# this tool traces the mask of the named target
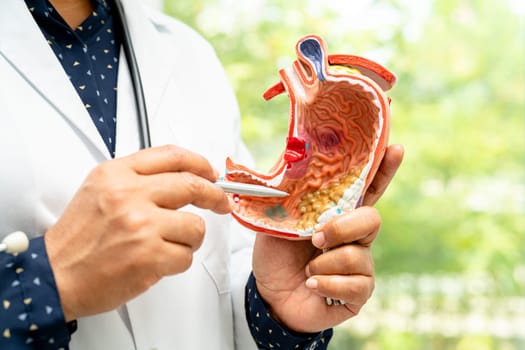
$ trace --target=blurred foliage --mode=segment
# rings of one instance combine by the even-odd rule
[[[345,350],[354,349],[377,350],[441,350],[446,349],[469,350],[513,350],[522,349],[517,340],[497,340],[485,335],[469,335],[461,337],[447,337],[435,334],[429,335],[417,335],[404,332],[393,332],[386,330],[383,332],[379,332],[377,337],[373,340],[357,337],[354,335],[347,333],[335,338],[330,344],[330,348]]]
[[[381,233],[374,246],[377,276],[394,276],[402,274],[450,274],[466,276],[485,274],[495,282],[494,297],[525,296],[525,199],[524,170],[525,132],[524,123],[525,101],[525,4],[518,0],[442,0],[335,1],[297,0],[196,0],[190,1],[165,0],[165,10],[202,33],[212,43],[225,67],[240,102],[243,136],[262,170],[267,170],[281,153],[288,124],[288,99],[284,95],[267,102],[261,96],[265,89],[279,80],[278,69],[292,63],[296,40],[306,33],[316,33],[324,37],[331,53],[359,54],[381,63],[397,75],[399,81],[389,94],[392,99],[392,121],[391,142],[404,144],[406,151],[405,160],[395,179],[378,205],[383,218]],[[482,335],[453,338],[437,335],[423,336],[386,330],[371,338],[342,334],[333,341],[333,349],[516,349],[519,342],[496,340]]]

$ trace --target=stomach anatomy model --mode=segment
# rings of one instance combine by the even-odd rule
[[[226,180],[261,185],[287,192],[289,196],[280,198],[233,195],[235,204],[232,214],[239,223],[253,230],[289,239],[309,239],[316,228],[336,216],[358,207],[380,164],[388,142],[390,113],[390,100],[385,94],[395,83],[396,77],[381,65],[359,56],[341,54],[329,56],[325,41],[318,35],[308,35],[299,39],[296,45],[297,58],[290,67],[280,70],[280,81],[265,92],[263,96],[268,100],[282,93],[287,93],[290,101],[289,128],[285,148],[280,158],[266,174],[235,163],[230,157],[226,161]]]

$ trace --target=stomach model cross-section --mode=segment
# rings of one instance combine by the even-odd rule
[[[296,45],[297,58],[290,67],[280,70],[280,81],[264,93],[264,98],[268,100],[282,93],[287,93],[290,101],[290,111],[289,126],[285,149],[276,164],[265,174],[236,163],[230,157],[226,161],[226,180],[262,185],[288,192],[290,196],[279,198],[266,198],[243,195],[234,195],[235,206],[232,214],[239,223],[255,231],[290,239],[308,239],[318,227],[334,217],[358,207],[380,164],[388,142],[390,113],[390,100],[385,94],[395,83],[396,77],[381,65],[359,56],[341,54],[328,56],[326,42],[318,35],[308,35],[299,39]]]

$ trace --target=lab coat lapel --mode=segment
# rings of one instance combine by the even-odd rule
[[[87,138],[101,153],[102,157],[108,158],[109,154],[105,145],[75,89],[63,69],[27,8],[24,0],[0,0],[4,2],[4,11],[0,12],[0,53],[39,94],[64,118],[68,120],[73,128],[80,130]]]
[[[162,23],[153,23],[148,15],[145,16],[143,12],[152,11],[135,0],[123,0],[123,5],[133,43],[135,55],[137,59],[141,78],[144,89],[147,109],[150,122],[155,120],[158,108],[175,65],[174,60],[174,56],[170,47],[163,47],[159,40],[159,32],[155,26],[162,26]],[[152,141],[155,142],[154,137],[152,133]]]

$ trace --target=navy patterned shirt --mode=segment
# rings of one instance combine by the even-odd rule
[[[38,349],[47,350],[66,349],[70,339],[70,333],[63,314],[54,278],[50,268],[45,248],[43,237],[31,239],[28,251],[15,256],[0,252],[0,349],[18,350],[23,349]]]
[[[112,158],[115,152],[117,83],[119,50],[121,41],[120,32],[114,22],[109,4],[104,0],[97,1],[95,10],[83,23],[73,30],[69,26],[47,0],[26,0],[27,5],[51,47],[59,60],[85,106],[105,143]]]
[[[293,350],[297,349],[320,350],[326,350],[334,331],[330,329],[317,333],[299,333],[288,330],[272,318],[264,302],[257,291],[255,278],[251,273],[245,289],[245,309],[250,331],[256,342],[259,349],[271,350],[272,349],[288,349]]]
[[[28,7],[84,104],[106,145],[110,156],[114,156],[116,136],[116,110],[118,61],[121,42],[120,31],[114,20],[111,4],[105,0],[95,0],[96,9],[92,13],[81,25],[74,29],[70,28],[47,0],[25,0]],[[76,322],[65,322],[55,281],[47,256],[43,236],[31,240],[29,250],[15,256],[0,252],[0,349],[40,349],[45,350],[68,349],[71,333],[75,330]],[[245,297],[246,315],[251,333],[260,349],[326,349],[332,334],[331,329],[315,334],[306,334],[291,332],[271,318],[263,301],[258,294],[253,273],[247,282]]]

